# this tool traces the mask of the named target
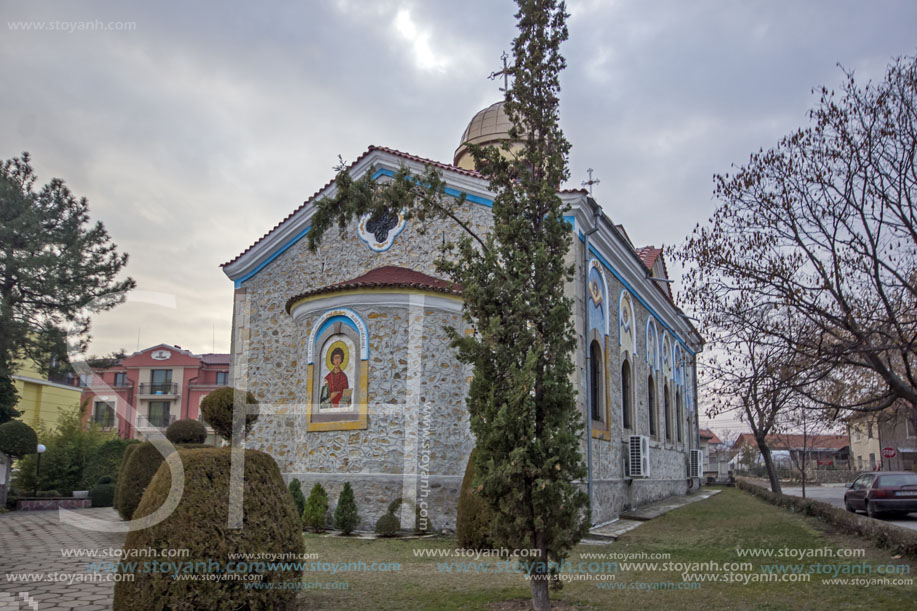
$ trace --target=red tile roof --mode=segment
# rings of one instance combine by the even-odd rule
[[[850,445],[847,435],[808,435],[805,441],[805,445],[808,450],[839,450]],[[803,434],[781,434],[779,435],[767,435],[766,440],[767,446],[772,450],[803,449]],[[754,436],[750,433],[742,433],[733,445],[734,450],[745,444],[757,446]]]
[[[700,439],[705,440],[710,444],[722,444],[722,440],[714,433],[709,429],[700,429],[699,431]]]
[[[346,290],[369,288],[387,288],[418,289],[457,295],[461,294],[460,286],[449,281],[433,277],[418,271],[398,266],[385,266],[374,269],[363,275],[353,279],[305,292],[291,297],[285,305],[288,313],[293,303],[305,297]]]
[[[637,254],[643,262],[646,267],[651,270],[658,258],[663,252],[661,248],[656,248],[653,246],[647,246],[636,249]]]
[[[202,363],[206,365],[229,365],[231,361],[230,360],[231,355],[227,353],[209,353],[200,355]]]

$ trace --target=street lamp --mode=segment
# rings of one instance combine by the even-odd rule
[[[37,490],[40,472],[40,463],[41,455],[46,451],[46,447],[42,444],[38,444],[36,450],[37,454],[36,477],[35,483],[33,491],[33,496],[37,496]]]

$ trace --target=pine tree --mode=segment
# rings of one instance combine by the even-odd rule
[[[466,403],[476,440],[475,487],[494,515],[490,528],[495,547],[538,550],[527,565],[535,610],[550,609],[548,587],[556,565],[588,530],[587,496],[575,482],[587,476],[580,449],[583,421],[574,399],[572,354],[576,344],[571,300],[564,295],[565,283],[573,281],[573,267],[564,262],[573,240],[557,190],[568,176],[567,155],[570,147],[558,124],[559,75],[566,64],[558,49],[567,36],[565,4],[554,0],[517,0],[518,35],[513,42],[514,64],[507,70],[514,82],[507,88],[504,108],[513,124],[509,137],[523,146],[518,150],[470,147],[477,170],[488,178],[493,192],[493,231],[485,236],[475,234],[456,213],[466,202],[445,196],[443,178],[432,167],[421,177],[411,177],[405,167],[386,183],[373,182],[370,172],[355,182],[343,167],[338,175],[334,197],[318,202],[308,240],[314,249],[335,222],[342,231],[353,218],[369,213],[376,219],[392,209],[406,209],[406,216],[424,222],[450,219],[468,234],[438,262],[438,268],[462,286],[465,319],[476,332],[468,336],[451,333],[460,361],[475,365]]]
[[[20,157],[0,163],[0,380],[11,377],[17,359],[29,357],[46,372],[54,360],[65,358],[63,326],[70,326],[69,340],[81,351],[86,348],[90,314],[112,308],[123,300],[124,293],[136,285],[130,277],[117,282],[115,278],[127,262],[127,254],[119,254],[102,224],[89,225],[88,203],[85,198],[77,199],[60,179],[53,179],[39,190],[34,190],[36,179],[27,152]]]
[[[22,415],[15,407],[19,400],[19,396],[11,377],[0,376],[0,425]]]

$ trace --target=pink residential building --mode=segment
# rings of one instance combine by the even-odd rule
[[[105,430],[116,431],[120,437],[143,439],[153,430],[163,430],[178,419],[200,419],[200,402],[208,393],[229,383],[229,354],[194,354],[177,346],[161,344],[134,353],[105,368],[94,368],[92,375],[80,375],[80,385],[83,389],[81,402],[88,406],[84,418],[84,424],[91,422]]]

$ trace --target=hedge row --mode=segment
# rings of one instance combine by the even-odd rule
[[[777,506],[824,520],[844,533],[859,536],[870,540],[877,545],[917,560],[917,532],[889,524],[835,507],[825,502],[774,492],[739,478],[736,483],[737,487]]]

